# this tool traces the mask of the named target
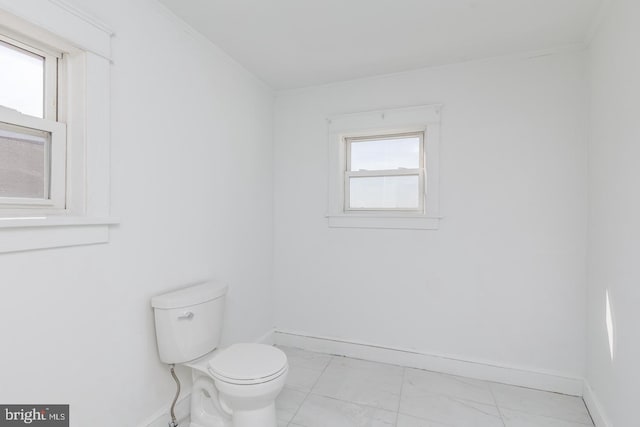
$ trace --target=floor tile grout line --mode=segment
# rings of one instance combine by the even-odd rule
[[[590,410],[584,399],[584,396],[582,396],[581,399],[585,407],[591,421],[591,426],[595,426],[595,422]]]
[[[333,355],[329,355],[329,360],[314,383],[309,389],[308,393],[307,391],[305,397],[300,404],[290,420],[287,424],[287,426],[291,425],[302,407],[312,393],[311,393],[313,389],[320,379],[328,367],[331,363],[333,361],[334,357]]]
[[[494,399],[501,414],[502,414],[501,408],[510,411],[530,416],[565,422],[595,427],[595,424],[588,409],[582,397],[570,395],[567,394],[521,386],[506,384],[495,382],[489,382],[491,391],[494,396]],[[585,424],[584,422],[572,419],[549,415],[520,408],[516,408],[508,406],[499,405],[495,396],[492,385],[519,389],[523,389],[547,395],[553,395],[562,396],[568,398],[573,398],[580,399],[591,422],[591,424]]]
[[[404,384],[406,376],[406,372],[407,368],[403,366],[402,379],[398,402],[398,407],[396,412],[396,416],[395,425],[397,427],[400,411],[400,407],[402,399],[402,393],[404,388]]]
[[[500,419],[504,427],[505,423],[497,405],[497,401],[491,389],[488,381],[483,381],[488,387],[493,401],[493,405],[489,403],[471,400],[462,397],[434,391],[426,391],[424,392],[430,395],[443,397],[464,405],[479,405],[489,407],[493,406],[498,410]],[[399,414],[430,422],[435,422],[452,427],[455,427],[446,422],[439,421],[432,418],[401,412],[399,410]],[[442,374],[438,373],[439,375],[454,376],[447,374]],[[406,369],[412,369],[411,367]],[[486,414],[489,415],[494,415],[490,414]]]
[[[362,360],[346,356],[336,355],[330,355],[332,358],[329,364],[327,365],[318,379],[314,384],[309,394],[333,400],[340,402],[376,410],[380,410],[388,412],[399,412],[399,401],[398,404],[398,410],[395,411],[387,409],[383,407],[365,403],[342,399],[336,397],[313,391],[313,390],[326,370],[333,361],[339,358],[341,359]],[[402,369],[401,390],[402,388],[402,382],[404,378],[404,374],[406,367],[401,366],[397,365],[391,365]],[[380,362],[370,361],[372,363],[378,363]],[[380,364],[389,365],[389,364],[380,363]]]
[[[455,379],[459,378],[472,380],[477,383],[479,382],[487,386],[492,399],[492,403],[483,400],[466,397],[454,393],[444,392],[445,391],[428,390],[424,389],[419,386],[415,386],[422,389],[424,393],[434,396],[442,396],[456,401],[485,406],[497,406],[496,400],[491,390],[490,386],[491,382],[449,374],[430,371],[427,372],[433,373],[439,376]],[[409,369],[424,371],[416,368],[406,367]]]
[[[331,396],[313,392],[308,393],[315,396],[351,405],[355,405],[364,408],[382,411],[393,413],[398,412],[392,410],[386,409],[382,407],[369,404],[362,403],[349,400],[346,400]]]
[[[487,383],[487,387],[488,387],[494,401],[495,406],[499,414],[501,420],[504,427],[506,427],[506,421],[498,404],[496,396],[490,383]]]
[[[378,410],[386,410],[379,406],[350,401],[322,394],[314,391],[315,388],[326,373],[330,366],[336,362],[338,357],[345,359],[362,360],[360,359],[337,355],[318,353],[329,357],[328,360],[321,370],[319,375],[307,391],[298,389],[298,391],[305,393],[305,396],[293,414],[291,419],[285,425],[289,427],[302,426],[294,423],[294,419],[299,413],[303,405],[307,402],[310,395],[318,396],[340,402]],[[505,414],[503,414],[503,409],[526,415],[552,420],[571,422],[587,427],[594,426],[593,420],[587,408],[587,413],[589,418],[589,422],[565,419],[517,409],[501,408],[497,399],[493,384],[502,385],[502,384],[489,381],[483,381],[487,386],[491,396],[494,407],[497,409],[502,425],[506,427],[507,421]],[[400,386],[400,392],[397,409],[395,412],[395,427],[399,420],[401,402],[405,387],[404,387],[409,367],[398,365],[391,365],[402,368],[402,372]],[[436,392],[432,393],[457,400],[467,401],[467,399],[458,397],[451,396]],[[435,372],[435,373],[462,379],[466,379],[468,377],[463,377]],[[469,403],[474,403],[486,405],[486,403],[468,400]],[[544,392],[544,390],[532,389],[531,390]],[[378,363],[378,362],[366,360],[367,362]],[[515,387],[529,389],[526,387],[511,386]],[[584,399],[581,399],[585,408]],[[426,418],[425,421],[434,421]]]
[[[294,419],[300,408],[311,394],[324,398],[334,400],[343,403],[360,406],[360,407],[391,412],[396,414],[396,424],[397,422],[400,402],[398,400],[398,409],[394,411],[390,411],[382,407],[348,400],[341,399],[320,393],[314,392],[313,390],[331,364],[339,358],[343,359],[360,360],[362,359],[351,358],[347,356],[333,355],[329,355],[330,359],[329,363],[325,366],[320,375],[313,385],[305,398],[294,415]],[[381,363],[379,364],[394,366],[402,369],[402,373],[400,386],[402,391],[402,389],[406,367],[398,365],[393,365]],[[373,363],[378,363],[380,362],[366,361]],[[293,422],[293,417],[290,422]]]
[[[546,419],[549,420],[560,421],[564,423],[570,423],[579,425],[587,427],[592,427],[596,424],[590,424],[579,421],[556,417],[533,412],[527,411],[521,409],[505,408],[506,410],[520,414],[533,417]]]
[[[594,424],[587,407],[587,413],[591,420],[591,424],[584,424],[583,422],[579,421],[556,417],[528,411],[506,407],[502,408],[498,403],[494,393],[493,389],[489,383],[489,388],[494,399],[497,408],[503,420],[503,423],[506,427],[506,420],[502,412],[502,409],[506,409],[510,411],[525,415],[541,418],[558,421],[573,423],[583,425],[587,427],[596,425]],[[531,390],[541,391],[542,390],[532,389]],[[518,386],[511,386],[514,387],[520,387]],[[553,393],[552,391],[547,393]],[[499,383],[493,383],[496,384],[501,384]]]
[[[400,414],[408,415],[400,412],[400,400],[398,403],[398,409],[395,411],[391,411],[385,408],[378,406],[355,401],[342,399],[329,395],[313,391],[313,389],[320,380],[321,374],[317,381],[313,385],[311,390],[308,394],[348,404],[356,405],[364,408],[368,408],[376,410],[381,410],[389,412],[396,412],[396,424]],[[441,396],[461,402],[467,402],[471,404],[477,404],[487,406],[493,406],[485,402],[480,402],[445,394],[433,391],[428,394]],[[333,362],[338,358],[345,359],[361,360],[345,356],[335,355],[331,355],[332,358],[323,371],[324,372],[329,366]],[[406,375],[406,371],[411,368],[394,365],[402,368],[401,394],[404,386],[404,382]],[[428,421],[436,422],[433,419],[425,418],[419,418]],[[497,407],[495,398],[492,393],[492,398],[495,406]],[[489,386],[488,382],[484,382]],[[448,374],[441,374],[449,376]],[[377,362],[372,362],[373,363],[379,363]]]

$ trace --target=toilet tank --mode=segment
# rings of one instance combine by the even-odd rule
[[[160,359],[163,363],[172,364],[184,363],[196,359],[213,350],[219,345],[222,329],[225,295],[227,291],[227,286],[218,282],[207,282],[189,286],[164,294],[153,297],[151,303],[154,311],[157,342]]]

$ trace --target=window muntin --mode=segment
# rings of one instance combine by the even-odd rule
[[[64,124],[57,121],[58,115],[58,60],[63,55],[52,51],[45,47],[34,47],[34,43],[27,39],[19,41],[13,36],[0,34],[0,209],[13,211],[27,208],[31,210],[36,207],[59,210],[65,208],[66,140],[66,129]]]
[[[401,211],[424,212],[424,181],[425,173],[424,150],[424,131],[399,134],[384,134],[344,138],[346,153],[346,169],[344,177],[344,211]]]

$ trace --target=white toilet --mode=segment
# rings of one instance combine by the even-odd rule
[[[225,296],[228,287],[214,281],[191,286],[151,298],[155,319],[157,343],[161,361],[168,364],[180,364],[190,367],[192,371],[193,385],[191,400],[191,427],[276,427],[275,399],[283,388],[288,370],[287,357],[281,350],[268,345],[244,343],[232,345],[225,349],[218,349],[222,327]]]

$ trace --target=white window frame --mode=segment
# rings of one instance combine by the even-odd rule
[[[407,132],[390,134],[386,133],[360,136],[344,136],[344,142],[346,153],[346,163],[344,175],[344,208],[345,212],[405,212],[424,213],[425,189],[425,170],[424,147],[424,130],[420,130],[413,132]],[[397,177],[399,176],[418,176],[418,207],[414,209],[406,208],[355,208],[350,206],[350,178],[355,177]],[[378,170],[356,171],[350,170],[351,158],[351,148],[353,142],[379,140],[397,139],[400,137],[417,137],[419,138],[419,164],[417,169],[410,169]]]
[[[36,41],[26,38],[17,36],[13,31],[0,28],[0,42],[13,48],[34,56],[43,58],[44,71],[43,100],[42,118],[24,114],[0,105],[0,122],[10,125],[46,132],[51,135],[50,145],[45,164],[45,186],[47,190],[47,199],[0,197],[0,216],[13,215],[20,215],[20,212],[35,211],[39,213],[56,213],[64,209],[66,198],[66,125],[58,120],[58,87],[63,78],[60,74],[59,68],[64,69],[61,62],[62,54]]]
[[[109,226],[120,222],[110,214],[109,192],[110,89],[111,43],[112,31],[106,26],[82,11],[63,2],[48,0],[32,0],[28,1],[0,0],[0,33],[11,39],[35,41],[40,46],[50,47],[52,52],[61,52],[64,59],[59,67],[58,91],[64,95],[57,98],[57,120],[66,126],[66,140],[64,190],[64,205],[54,209],[49,206],[19,206],[0,210],[0,253],[109,242]],[[0,117],[16,119],[16,111],[0,110]],[[27,123],[29,115],[17,120]],[[50,114],[45,110],[46,119],[51,119]]]
[[[439,226],[439,157],[441,104],[338,115],[328,118],[329,148],[329,188],[328,211],[327,215],[329,227],[346,228],[375,228],[436,230]],[[422,204],[419,209],[354,209],[348,207],[349,147],[349,141],[356,138],[408,134],[423,133],[420,156],[421,166],[419,174]],[[394,171],[379,171],[371,172],[376,176],[388,176],[394,174],[416,174],[414,170],[410,172]]]

